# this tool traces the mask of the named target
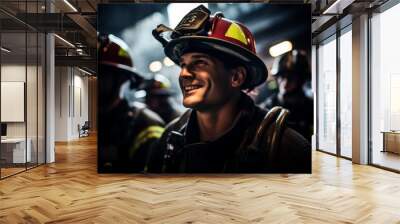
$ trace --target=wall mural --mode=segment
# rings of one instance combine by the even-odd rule
[[[282,5],[235,3],[173,3],[161,4],[99,5],[98,16],[99,45],[98,60],[99,103],[98,108],[98,173],[128,172],[169,173],[311,173],[311,137],[313,133],[313,102],[311,88],[311,70],[310,66],[311,44],[311,6],[306,4],[298,5]]]

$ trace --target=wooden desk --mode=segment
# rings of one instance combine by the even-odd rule
[[[25,138],[8,138],[4,139],[1,139],[1,156],[6,162],[7,163],[20,163],[31,162],[31,140],[32,139],[28,138],[25,143]],[[27,146],[26,148],[25,146],[27,141]]]
[[[380,133],[383,133],[383,151],[381,152],[390,152],[398,154],[400,154],[400,131],[384,131]]]

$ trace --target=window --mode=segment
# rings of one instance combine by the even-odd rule
[[[1,122],[3,129],[0,147],[0,179],[9,176],[37,166],[45,162],[45,67],[44,69],[46,55],[45,50],[45,35],[35,28],[28,26],[19,20],[10,15],[0,12],[0,17],[10,22],[8,23],[0,23],[0,79],[1,83],[0,87],[1,91],[0,106],[1,114],[8,115],[1,118]],[[41,6],[46,2],[42,1],[26,2],[26,1],[17,4],[21,11],[19,16],[24,16],[24,13],[38,13],[42,12]],[[9,1],[10,2],[1,1],[0,6],[15,6],[15,2]]]
[[[317,148],[320,150],[332,153],[336,153],[336,91],[336,42],[335,35],[327,42],[320,45],[318,49],[318,98],[318,143]]]
[[[400,170],[400,102],[399,98],[400,94],[400,65],[398,57],[400,50],[400,32],[398,28],[398,21],[400,21],[400,3],[382,13],[373,15],[371,19],[371,82],[370,116],[371,120],[372,159],[372,163],[378,165],[393,169]]]
[[[352,38],[351,25],[340,37],[340,154],[345,157],[352,158]]]

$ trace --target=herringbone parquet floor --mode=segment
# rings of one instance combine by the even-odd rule
[[[400,223],[400,175],[368,166],[354,165],[349,161],[318,152],[313,152],[313,175],[211,175],[169,176],[122,174],[100,175],[96,173],[96,138],[91,137],[66,144],[56,144],[56,163],[40,167],[4,180],[0,181],[0,223],[374,223]]]

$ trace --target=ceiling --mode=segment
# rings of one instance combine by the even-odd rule
[[[136,0],[68,0],[69,5],[63,0],[47,0],[47,5],[45,0],[23,1],[0,0],[0,23],[4,41],[2,41],[3,46],[14,48],[15,56],[20,55],[35,53],[36,47],[34,43],[29,43],[32,35],[27,38],[23,38],[26,30],[30,32],[53,32],[74,45],[74,48],[59,38],[55,38],[56,48],[56,64],[81,66],[96,70],[96,61],[97,29],[120,36],[127,41],[140,57],[136,62],[141,69],[148,73],[148,64],[153,60],[162,60],[163,56],[161,49],[150,35],[142,31],[155,26],[155,22],[164,23],[168,21],[167,4],[132,4],[140,2]],[[333,4],[334,0],[269,0],[261,2],[272,3],[273,7],[269,4],[255,4],[209,3],[209,9],[213,12],[222,11],[227,18],[243,21],[255,35],[258,52],[268,66],[272,63],[272,58],[267,51],[269,47],[284,40],[291,40],[295,48],[310,50],[310,44],[311,34],[318,35],[330,22],[325,22],[321,25],[315,25],[323,19],[331,22],[340,17],[334,16],[329,17],[321,15],[324,10]],[[362,10],[374,4],[380,5],[386,0],[343,0],[350,3],[350,8],[354,10]],[[311,3],[312,19],[313,24],[312,31],[310,25],[298,23],[307,16],[307,10],[299,10],[299,6],[292,3]],[[110,3],[114,5],[105,7],[97,5]],[[28,47],[25,53],[23,49],[26,43]],[[286,6],[273,4],[278,2]],[[100,16],[97,24],[97,15]],[[139,1],[145,3],[150,1]]]

